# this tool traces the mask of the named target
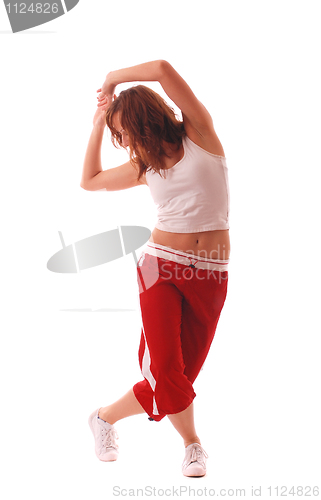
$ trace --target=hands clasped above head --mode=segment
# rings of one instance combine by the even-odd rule
[[[110,95],[109,94],[107,95],[102,92],[102,89],[98,89],[97,92],[99,92],[99,94],[97,97],[98,102],[96,106],[101,107],[105,106],[107,110],[108,108],[116,97],[117,97],[116,94]]]
[[[97,98],[98,99],[97,108],[94,117],[93,122],[94,126],[98,126],[105,127],[106,123],[106,112],[109,107],[113,101],[116,97],[116,95],[112,96],[107,96],[102,93],[101,92]],[[100,92],[100,88],[99,90],[96,92]]]
[[[117,96],[113,92],[109,93],[111,89],[111,87],[105,86],[106,81],[102,87],[96,91],[99,93],[97,97],[98,102],[97,103],[97,109],[94,116],[93,122],[95,126],[100,126],[105,127],[106,123],[106,110],[109,108],[113,101]],[[114,91],[115,86],[112,89]]]
[[[108,74],[101,88],[98,89],[99,94],[97,98],[98,100],[98,106],[102,106],[107,105],[108,108],[112,102],[116,97],[115,93],[114,93],[116,85],[115,84],[111,82],[111,73],[108,73]]]

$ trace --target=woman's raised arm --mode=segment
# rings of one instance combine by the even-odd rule
[[[90,136],[85,156],[80,186],[84,189],[90,191],[94,191],[104,189],[108,191],[120,190],[144,184],[144,180],[137,181],[138,174],[132,163],[128,162],[118,167],[105,170],[102,170],[101,157],[101,147],[106,123],[105,119],[106,111],[112,100],[111,96],[106,104],[97,108],[93,122],[93,129]]]

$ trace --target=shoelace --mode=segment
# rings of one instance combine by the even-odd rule
[[[202,467],[206,468],[206,464],[205,459],[208,458],[208,454],[205,451],[200,445],[196,444],[192,446],[191,446],[189,450],[186,453],[186,455],[184,461],[182,465],[183,468],[188,467],[192,462],[196,462],[197,461]]]
[[[118,439],[118,435],[116,429],[112,428],[111,428],[107,430],[106,429],[102,429],[102,443],[103,447],[110,448],[118,449],[118,445],[116,443],[116,439]]]

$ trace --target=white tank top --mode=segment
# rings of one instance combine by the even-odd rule
[[[166,170],[166,178],[162,178],[158,173],[153,170],[146,172],[146,180],[151,192],[152,197],[157,207],[158,217],[156,228],[167,232],[188,233],[216,230],[222,230],[229,229],[229,195],[228,172],[226,164],[226,158],[207,152],[185,136],[183,139],[184,157],[172,167]]]

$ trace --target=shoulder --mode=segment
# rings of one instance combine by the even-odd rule
[[[187,140],[209,153],[216,155],[225,157],[224,149],[214,129],[209,131],[205,134],[201,134],[192,127],[187,127],[184,123],[186,134]]]

